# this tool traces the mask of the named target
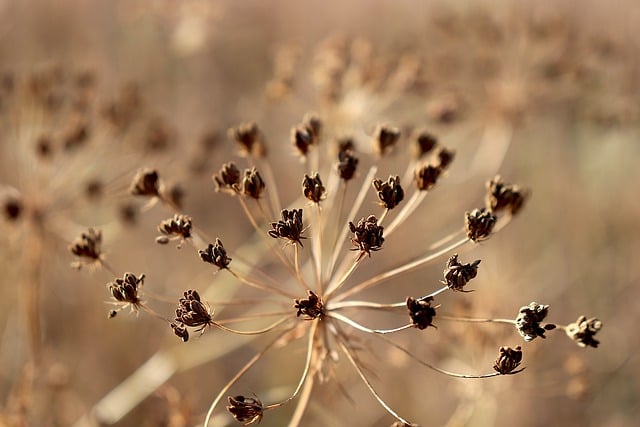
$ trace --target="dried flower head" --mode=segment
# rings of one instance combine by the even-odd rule
[[[447,169],[453,161],[455,157],[455,151],[444,147],[440,147],[437,152],[436,156],[438,161],[438,168],[442,170]]]
[[[473,211],[465,213],[465,225],[468,238],[476,242],[486,239],[491,233],[497,221],[497,217],[487,210],[483,208],[481,209],[474,209]]]
[[[130,306],[135,312],[141,307],[142,303],[139,293],[139,289],[144,283],[145,275],[143,274],[137,277],[132,273],[126,272],[122,278],[116,278],[114,281],[107,284],[112,297],[118,302]]]
[[[299,125],[291,130],[291,141],[294,146],[302,156],[306,156],[311,146],[315,143],[312,129],[309,128],[303,125]]]
[[[505,209],[513,215],[517,214],[523,206],[528,194],[516,185],[504,183],[499,175],[487,182],[486,208],[492,212],[496,212]]]
[[[303,194],[306,198],[314,203],[318,203],[326,198],[326,191],[318,173],[317,172],[310,177],[307,173],[303,178],[302,185]]]
[[[159,176],[156,170],[145,168],[138,171],[133,179],[133,180],[129,189],[130,194],[137,196],[141,196],[160,197],[160,183]]]
[[[345,145],[341,145],[340,149],[338,153],[338,162],[337,167],[339,176],[342,180],[347,181],[351,180],[354,176],[357,169],[358,162],[359,160],[353,154],[352,147],[352,143]]]
[[[406,303],[413,326],[421,330],[425,329],[430,326],[435,327],[432,322],[434,317],[436,316],[436,309],[431,304],[433,300],[433,297],[421,298],[416,299],[412,297],[407,297]]]
[[[268,231],[269,236],[277,239],[278,238],[288,239],[292,243],[302,245],[301,239],[307,239],[302,234],[304,231],[304,227],[302,218],[303,210],[301,209],[287,210],[285,209],[281,211],[282,219],[277,222],[271,222],[271,230]]]
[[[358,222],[357,226],[352,223],[354,222],[349,222],[349,228],[353,235],[351,239],[352,244],[357,247],[353,250],[358,250],[370,256],[370,252],[380,250],[384,241],[383,232],[383,227],[378,225],[378,220],[373,214],[365,218],[361,218]]]
[[[591,318],[587,319],[586,316],[580,316],[574,323],[570,323],[565,329],[567,335],[581,347],[592,347],[597,348],[600,342],[593,337],[599,332],[602,327],[602,322],[596,318]]]
[[[229,396],[227,409],[233,416],[236,420],[246,426],[260,422],[263,416],[263,404],[259,399],[247,397],[240,395],[233,397]]]
[[[160,244],[166,244],[169,242],[171,237],[181,239],[178,245],[178,249],[185,240],[191,237],[192,225],[192,221],[190,217],[182,214],[175,214],[173,218],[162,221],[157,230],[164,235],[156,238],[156,242]]]
[[[521,307],[516,319],[516,327],[519,333],[527,342],[531,341],[537,337],[545,338],[544,333],[552,326],[543,327],[539,324],[544,320],[548,313],[549,306],[532,302],[527,306]]]
[[[464,286],[472,279],[476,277],[478,266],[481,260],[476,260],[472,263],[462,264],[458,261],[458,254],[453,254],[447,262],[443,273],[444,279],[442,283],[448,286],[449,289],[456,291],[469,292],[464,290]]]
[[[183,297],[179,299],[178,307],[176,309],[175,323],[180,326],[172,328],[178,337],[179,329],[185,326],[197,328],[195,332],[203,332],[205,328],[213,324],[212,316],[213,312],[202,302],[198,293],[196,290],[189,290],[184,292]]]
[[[230,191],[234,191],[239,186],[241,173],[237,166],[232,162],[228,162],[223,165],[217,175],[215,173],[212,177],[217,186],[216,190],[219,191],[225,190]]]
[[[226,255],[227,253],[220,239],[216,238],[215,244],[209,244],[207,248],[203,250],[198,251],[201,259],[205,262],[212,264],[216,266],[220,269],[227,269],[232,259]]]
[[[421,191],[425,191],[429,190],[436,184],[441,173],[441,168],[431,165],[426,165],[424,166],[418,166],[415,171],[415,180],[417,188]]]
[[[10,191],[2,192],[2,207],[3,213],[6,219],[10,221],[14,221],[18,219],[21,215],[24,209],[22,199],[19,192],[15,191]]]
[[[240,184],[235,186],[236,191],[243,195],[256,199],[260,198],[265,188],[265,184],[262,178],[255,167],[250,169],[245,169],[243,177]]]
[[[102,234],[100,230],[92,228],[90,228],[84,232],[70,244],[69,249],[73,255],[74,255],[80,259],[72,265],[77,268],[81,268],[84,263],[90,263],[100,262],[102,255],[101,247],[102,239]]]
[[[373,138],[374,140],[376,149],[379,155],[384,155],[390,152],[399,140],[401,134],[398,128],[387,125],[378,125],[375,130]]]
[[[376,191],[381,204],[388,209],[393,209],[404,199],[404,191],[401,186],[399,176],[390,176],[386,182],[379,179],[373,180],[372,184]]]
[[[246,155],[251,154],[258,155],[262,153],[264,149],[260,130],[255,122],[248,122],[233,128],[229,129],[228,135],[238,144],[241,153]]]
[[[175,335],[182,339],[183,342],[187,342],[189,339],[189,334],[187,329],[185,325],[173,322],[171,322],[170,325]]]
[[[499,348],[499,355],[495,362],[493,367],[500,375],[515,374],[524,370],[524,368],[517,370],[516,369],[520,364],[522,360],[522,354],[521,347],[517,346],[514,348],[504,346]]]
[[[305,299],[296,299],[294,307],[297,311],[296,316],[299,317],[302,315],[306,316],[306,318],[310,320],[315,319],[324,315],[324,306],[322,301],[313,291],[309,290],[308,293],[308,297]]]
[[[438,142],[436,137],[430,133],[424,130],[417,132],[413,139],[414,141],[414,150],[415,154],[418,159],[423,157],[430,153],[437,145]]]

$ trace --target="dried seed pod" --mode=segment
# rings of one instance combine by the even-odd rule
[[[580,316],[577,321],[568,325],[565,330],[567,335],[581,347],[592,347],[597,348],[600,342],[594,338],[594,337],[602,327],[602,322],[596,318],[587,319],[586,316]]]
[[[456,291],[469,292],[464,290],[464,286],[472,279],[476,277],[478,265],[482,260],[477,260],[472,263],[463,264],[459,263],[457,254],[453,254],[447,262],[443,273],[444,279],[442,283],[448,286],[449,289]]]
[[[298,317],[302,315],[306,316],[306,318],[310,320],[318,318],[324,316],[324,308],[322,300],[312,291],[308,290],[308,299],[296,299],[294,307],[298,310],[296,315]]]
[[[380,250],[384,241],[382,226],[377,225],[377,218],[373,215],[368,216],[370,217],[359,219],[357,226],[352,223],[354,222],[349,222],[349,228],[353,235],[351,239],[352,244],[357,247],[353,250],[359,250],[369,255],[371,251],[376,251]]]
[[[191,238],[192,222],[191,217],[181,214],[175,214],[173,218],[162,221],[157,230],[164,235],[156,238],[156,242],[160,244],[166,244],[171,236],[180,238],[180,243],[178,244],[178,248],[181,246],[185,239]]]
[[[263,416],[263,404],[259,399],[246,397],[239,395],[234,397],[229,396],[227,409],[233,416],[236,420],[246,426],[260,422]]]
[[[292,243],[298,244],[302,246],[301,240],[306,238],[301,235],[304,230],[304,227],[302,217],[303,211],[302,209],[286,210],[287,209],[281,211],[281,215],[282,219],[277,222],[271,223],[271,230],[268,231],[269,236],[276,238],[281,238],[288,239]]]
[[[22,197],[18,191],[12,188],[5,190],[0,193],[2,205],[2,210],[4,215],[6,219],[10,221],[14,221],[18,219],[21,215],[24,209],[24,205],[22,199]]]
[[[122,278],[117,278],[112,282],[108,283],[109,291],[114,299],[118,302],[128,304],[134,309],[138,309],[142,303],[139,294],[139,289],[144,283],[145,275],[143,274],[137,277],[132,273],[126,272]]]
[[[189,339],[189,334],[187,329],[184,325],[173,322],[171,322],[170,325],[175,335],[182,339],[183,342],[187,342]]]
[[[223,165],[217,175],[214,174],[212,177],[217,186],[216,191],[221,191],[226,190],[235,192],[235,188],[239,187],[240,181],[240,171],[237,167],[234,162],[228,162]]]
[[[499,175],[486,183],[487,193],[485,201],[486,208],[494,213],[504,209],[513,215],[517,214],[523,206],[528,194],[528,192],[521,189],[516,185],[504,183]]]
[[[337,167],[338,171],[338,174],[342,180],[347,181],[351,180],[355,174],[359,160],[353,154],[352,148],[353,144],[349,139],[348,144],[342,144],[338,153],[338,163]]]
[[[425,191],[429,190],[436,184],[439,177],[441,173],[441,169],[437,167],[430,165],[416,167],[415,172],[415,180],[417,188],[421,191]]]
[[[481,209],[474,209],[473,211],[465,213],[465,225],[468,237],[472,240],[476,242],[486,239],[490,234],[497,221],[497,217],[490,212],[483,208]]]
[[[417,159],[421,158],[428,154],[436,147],[437,143],[437,138],[428,132],[423,130],[416,134],[414,138],[414,152]]]
[[[73,264],[74,267],[81,268],[83,264],[83,261],[87,263],[93,263],[99,261],[102,255],[101,248],[102,238],[102,234],[100,230],[92,228],[90,228],[85,232],[84,232],[70,244],[69,248],[70,252],[81,260]]]
[[[379,125],[376,129],[373,137],[376,149],[379,155],[384,155],[391,151],[398,141],[401,133],[399,129],[388,125]]]
[[[453,161],[455,157],[455,151],[448,149],[444,147],[440,147],[437,152],[438,166],[439,169],[444,170],[448,168],[448,167]]]
[[[527,306],[521,307],[516,318],[516,328],[525,341],[527,342],[531,341],[537,337],[546,338],[544,334],[548,329],[540,325],[548,313],[549,306],[532,302]]]
[[[255,167],[250,169],[245,169],[243,178],[240,184],[234,186],[234,189],[241,194],[256,199],[260,199],[261,195],[265,188],[265,184]]]
[[[184,326],[200,328],[195,331],[201,332],[208,326],[213,325],[212,311],[202,302],[198,293],[196,290],[189,290],[184,293],[182,298],[180,298],[176,312],[175,322]]]
[[[137,196],[145,196],[156,197],[160,196],[160,183],[159,176],[156,170],[145,168],[137,172],[133,180],[129,189],[130,194]]]
[[[263,154],[264,150],[262,139],[263,139],[261,132],[255,122],[248,122],[233,128],[229,129],[228,134],[237,144],[240,150],[240,153],[245,155],[250,154],[259,155]]]
[[[399,176],[390,176],[386,182],[379,179],[373,180],[372,184],[376,191],[379,199],[384,207],[388,209],[393,209],[404,199],[404,191],[401,186]]]
[[[215,244],[209,244],[207,248],[203,250],[199,250],[199,255],[203,261],[214,265],[221,269],[227,269],[232,259],[226,255],[227,253],[220,239],[216,238]]]
[[[303,195],[309,200],[315,203],[318,203],[323,200],[326,196],[326,191],[318,173],[316,173],[311,177],[306,173],[302,182]]]
[[[514,348],[504,346],[499,348],[499,355],[495,362],[493,367],[496,371],[502,375],[513,374],[520,372],[525,368],[516,371],[516,368],[520,365],[522,358],[522,354],[521,347],[517,346]]]
[[[418,329],[423,330],[430,326],[435,327],[432,322],[434,317],[436,316],[436,312],[435,307],[430,306],[433,299],[432,297],[416,299],[408,296],[406,303],[413,325]]]

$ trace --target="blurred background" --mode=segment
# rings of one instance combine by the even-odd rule
[[[580,348],[559,332],[526,344],[510,327],[442,323],[407,345],[434,365],[464,372],[487,372],[500,345],[523,345],[525,371],[517,376],[485,380],[456,380],[427,371],[387,347],[374,345],[371,362],[379,390],[396,410],[423,425],[474,426],[540,425],[634,426],[639,414],[640,373],[637,352],[640,340],[633,332],[637,309],[640,249],[640,168],[640,38],[640,4],[634,1],[393,1],[146,1],[0,0],[0,195],[3,206],[0,233],[0,426],[116,425],[121,426],[189,426],[201,424],[213,396],[261,345],[212,331],[182,346],[164,323],[144,313],[107,318],[109,295],[103,285],[115,278],[103,268],[73,269],[69,244],[89,226],[101,228],[106,261],[120,277],[126,271],[146,274],[145,290],[176,300],[186,288],[204,289],[210,300],[225,298],[227,279],[211,275],[186,244],[182,250],[153,244],[157,225],[171,214],[129,196],[127,189],[136,169],[155,167],[182,207],[209,236],[221,236],[233,259],[235,251],[246,259],[259,256],[251,225],[228,195],[215,192],[210,175],[237,156],[226,130],[242,122],[256,121],[266,137],[269,156],[285,206],[297,199],[305,168],[294,156],[288,134],[309,110],[324,118],[327,138],[355,134],[363,166],[378,161],[366,144],[377,123],[391,123],[407,134],[424,127],[457,154],[446,179],[398,233],[375,268],[381,271],[419,252],[422,239],[431,243],[462,226],[463,211],[482,206],[485,182],[497,174],[532,191],[524,210],[502,231],[463,256],[483,260],[471,294],[444,295],[443,311],[475,316],[511,318],[531,300],[550,305],[549,321],[567,325],[582,315],[603,320],[600,348]],[[331,382],[316,389],[302,425],[389,426],[393,421],[364,389],[351,369],[341,382],[351,401]],[[272,356],[238,388],[255,394],[280,387],[288,394],[299,372],[280,367],[301,364],[301,347]],[[444,260],[372,290],[366,297],[383,301],[438,287]],[[409,157],[408,138],[380,166],[380,176],[404,172]],[[285,425],[293,410],[284,408],[263,418],[263,426]],[[171,317],[176,302],[154,302],[155,310]],[[369,277],[361,269],[353,280]]]

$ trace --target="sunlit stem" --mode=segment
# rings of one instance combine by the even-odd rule
[[[283,296],[294,299],[295,295],[294,295],[278,288],[269,285],[265,283],[260,283],[253,281],[241,274],[230,268],[225,269],[236,278],[243,283],[249,286],[268,292],[276,293]]]
[[[359,192],[354,203],[340,234],[336,245],[335,246],[332,258],[328,268],[329,278],[333,274],[336,263],[344,244],[345,238],[349,229],[348,224],[349,220],[355,217],[360,208],[369,189],[369,184],[377,171],[377,166],[372,166],[364,180],[364,183]]]
[[[309,374],[314,352],[313,349],[315,338],[315,334],[317,330],[318,321],[314,321],[310,329],[309,333],[309,337],[307,349],[307,355],[303,372],[296,388],[291,396],[283,401],[265,406],[264,409],[265,410],[273,409],[281,406],[287,403],[296,398],[305,383],[307,379]]]
[[[316,203],[316,212],[317,220],[315,230],[314,228],[315,237],[312,241],[313,263],[317,289],[322,296],[323,293],[323,284],[321,275],[322,265],[322,257],[323,235],[323,228],[321,210],[320,204]]]
[[[377,303],[366,301],[340,301],[342,302],[330,303],[326,306],[327,311],[338,310],[348,308],[356,308],[379,309],[394,309],[399,306],[396,304],[387,304]],[[402,304],[406,307],[406,302]]]
[[[389,237],[398,226],[416,210],[421,203],[425,198],[428,192],[426,191],[415,191],[391,223],[385,228],[384,233],[385,237]]]
[[[357,372],[359,376],[374,397],[385,410],[391,415],[399,421],[407,425],[414,425],[403,418],[399,415],[380,397],[371,384],[364,373],[353,355],[341,337],[338,342],[342,350],[345,354],[354,368]]]
[[[117,275],[115,271],[105,260],[101,259],[98,260],[99,265],[109,272],[114,276],[118,276]]]
[[[138,307],[147,313],[155,317],[168,323],[171,323],[171,320],[168,319],[158,313],[154,310],[147,306],[146,304],[141,303],[136,306]]]
[[[382,335],[389,334],[405,330],[415,326],[412,324],[407,324],[397,328],[387,329],[371,329],[364,326],[356,322],[348,317],[336,312],[328,312],[326,316],[333,318],[342,322],[362,332],[374,334],[380,334]]]
[[[386,271],[363,282],[336,296],[334,301],[339,301],[349,296],[366,289],[397,276],[401,274],[407,273],[419,268],[428,263],[442,256],[471,241],[469,238],[465,237],[436,252],[428,254],[420,258],[410,262],[388,271]]]
[[[229,328],[225,326],[218,322],[213,321],[213,325],[225,331],[236,334],[241,335],[256,335],[263,334],[270,331],[275,329],[279,326],[286,322],[286,321],[291,319],[291,316],[285,316],[272,324],[262,329],[251,331],[241,331]]]
[[[299,251],[299,246],[301,246],[297,243],[293,243],[294,249],[294,258],[295,274],[297,279],[297,283],[299,283],[302,288],[306,291],[308,287],[305,282],[300,270]]]
[[[292,417],[289,421],[289,427],[297,427],[300,423],[310,400],[311,394],[314,384],[314,375],[308,375],[307,379],[304,384],[301,394]]]
[[[327,269],[327,272],[334,267],[331,263],[335,264],[335,259],[337,259],[337,254],[339,250],[337,246],[338,238],[346,233],[341,227],[339,232],[335,233],[332,244],[329,248],[332,254],[331,261]],[[339,203],[337,219],[337,224],[340,224],[342,220],[344,207],[348,186],[347,187],[348,182],[342,181],[343,185],[342,191],[339,197]],[[321,273],[321,280],[323,283],[328,275],[323,270]]]
[[[496,319],[474,318],[456,317],[454,316],[438,315],[438,320],[455,321],[459,322],[476,323],[501,323],[505,324],[516,325],[516,321],[512,319]]]
[[[383,222],[388,214],[390,210],[389,208],[385,208],[383,212],[378,219],[377,225],[382,225]]]
[[[331,283],[328,287],[326,295],[326,299],[329,300],[331,296],[335,293],[357,268],[364,258],[364,252],[360,252],[358,256],[354,261],[349,269],[336,281]]]
[[[279,316],[286,315],[291,313],[291,309],[284,311],[279,311],[259,313],[250,315],[229,318],[227,319],[220,319],[216,321],[217,324],[226,325],[234,323],[246,322],[247,321],[269,317]],[[258,300],[255,301],[258,302]]]
[[[263,171],[266,182],[266,188],[269,198],[270,211],[274,216],[277,215],[277,210],[281,205],[279,196],[277,183],[272,169],[269,162],[265,161],[261,158],[255,158],[259,164],[259,168]]]
[[[377,334],[375,335],[392,346],[398,349],[413,359],[418,363],[432,370],[445,375],[456,378],[477,379],[494,377],[503,375],[497,372],[493,372],[488,374],[472,375],[474,374],[462,374],[449,371],[442,369],[425,362],[417,356],[408,350],[392,341],[391,339],[383,335]]]
[[[253,356],[234,376],[219,392],[210,406],[204,421],[204,427],[208,427],[211,417],[216,407],[227,392],[243,375],[265,355],[267,351],[271,349],[277,342],[291,330],[290,328],[280,334],[258,353]]]

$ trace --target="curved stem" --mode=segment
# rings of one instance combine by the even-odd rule
[[[241,331],[229,328],[216,321],[212,321],[213,325],[225,331],[240,335],[257,335],[265,333],[275,329],[282,324],[291,319],[291,316],[285,316],[272,324],[262,329],[253,331]]]
[[[363,332],[374,334],[379,334],[383,335],[397,332],[408,329],[415,326],[413,324],[409,324],[396,328],[384,330],[372,329],[366,327],[343,315],[339,313],[329,312],[326,316],[333,318],[342,322],[354,328]]]
[[[295,295],[264,283],[258,283],[248,279],[248,278],[232,269],[228,268],[226,270],[236,278],[246,285],[268,292],[274,293],[290,298],[295,298]]]

